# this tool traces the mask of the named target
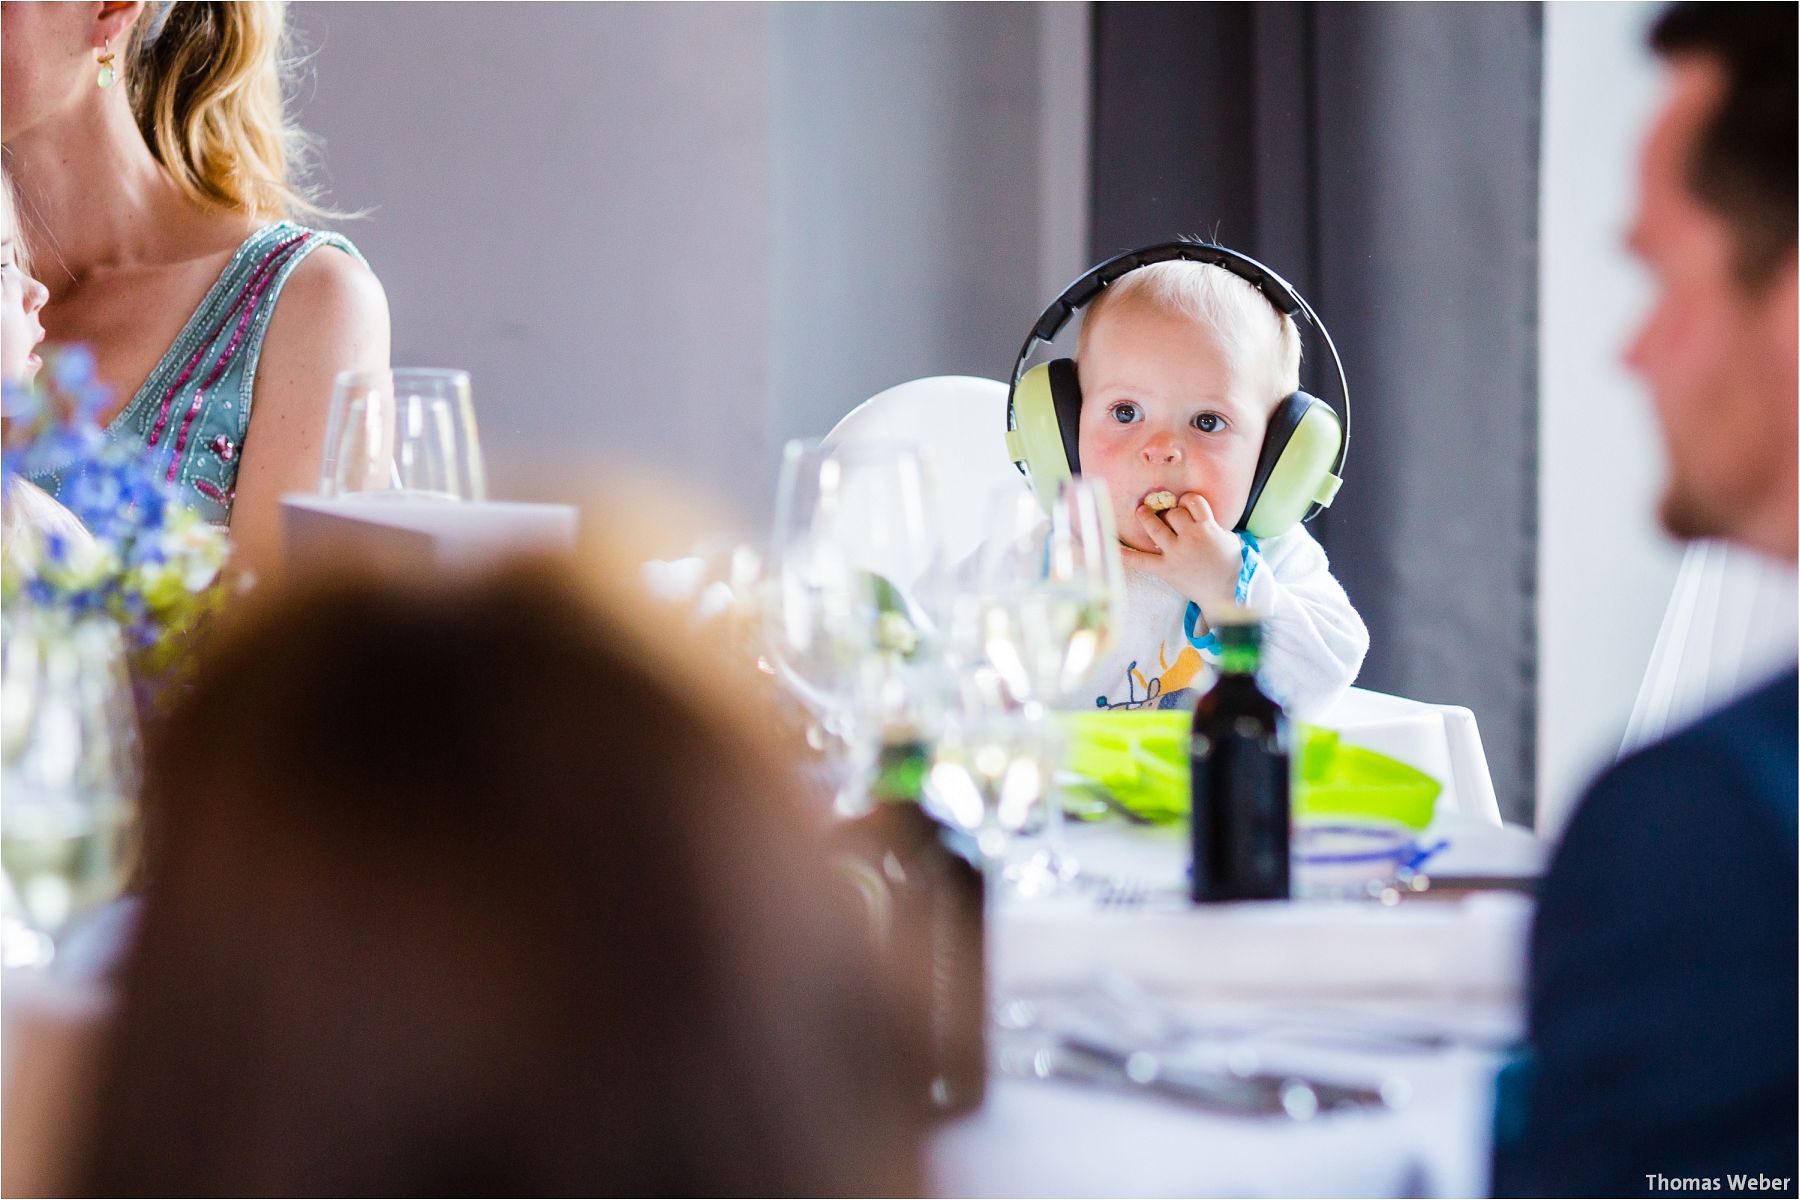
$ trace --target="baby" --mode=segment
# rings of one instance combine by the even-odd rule
[[[39,315],[48,295],[46,287],[31,275],[18,228],[10,183],[0,174],[0,377],[8,388],[29,386],[42,364],[35,350],[45,336]],[[71,513],[34,485],[21,478],[6,479],[0,515],[0,549],[23,574],[31,574],[31,539],[22,536],[28,530],[57,534],[80,543],[91,541],[89,533]],[[10,427],[10,412],[0,416],[0,428]]]
[[[41,363],[34,351],[45,335],[39,315],[48,295],[46,287],[30,274],[17,226],[10,182],[0,175],[0,375],[8,385],[28,385]]]
[[[1168,708],[1193,703],[1212,645],[1205,614],[1236,602],[1263,614],[1263,685],[1298,717],[1313,716],[1353,683],[1368,646],[1368,631],[1329,569],[1324,551],[1302,526],[1263,541],[1233,532],[1244,510],[1269,417],[1280,400],[1299,388],[1299,331],[1255,286],[1220,266],[1175,260],[1137,269],[1115,281],[1087,308],[1076,355],[1082,398],[1078,435],[1082,474],[1105,480],[1112,498],[1128,577],[1125,618],[1115,650],[1091,679],[1092,703],[1103,708]]]

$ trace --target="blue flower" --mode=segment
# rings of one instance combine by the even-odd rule
[[[79,347],[54,351],[30,387],[7,387],[4,398],[11,444],[0,452],[0,469],[10,498],[16,479],[55,471],[62,476],[57,499],[94,535],[92,544],[28,526],[21,534],[20,552],[0,558],[0,596],[76,617],[103,615],[117,621],[137,652],[139,666],[154,673],[172,664],[183,633],[218,601],[216,583],[230,550],[224,530],[206,524],[180,502],[166,477],[167,467],[141,448],[109,439],[97,423],[112,395],[95,373],[92,356]]]
[[[111,399],[111,390],[98,378],[92,354],[82,345],[70,345],[60,349],[51,362],[51,374],[55,389],[73,401],[71,416],[79,423],[97,425],[98,414],[106,409]]]
[[[18,423],[28,424],[36,419],[43,407],[43,399],[35,388],[23,386],[10,380],[0,384],[0,414]]]

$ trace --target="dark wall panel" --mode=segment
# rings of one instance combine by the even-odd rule
[[[1179,234],[1202,234],[1226,241],[1245,238],[1254,225],[1254,193],[1242,184],[1254,160],[1254,93],[1243,86],[1245,59],[1253,42],[1253,5],[1099,4],[1094,7],[1094,187],[1092,246],[1095,259]]]

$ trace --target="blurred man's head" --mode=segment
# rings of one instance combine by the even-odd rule
[[[1726,537],[1792,561],[1800,522],[1800,450],[1797,445],[1800,392],[1796,249],[1796,7],[1792,5],[1680,3],[1665,11],[1652,33],[1652,44],[1668,66],[1666,99],[1642,150],[1638,209],[1629,240],[1654,277],[1655,302],[1627,356],[1650,390],[1670,463],[1661,519],[1677,537]]]

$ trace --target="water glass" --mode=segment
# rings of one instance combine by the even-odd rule
[[[1123,566],[1105,484],[1098,479],[1079,477],[1063,482],[1047,513],[1032,495],[1012,487],[997,493],[988,507],[989,517],[972,591],[959,598],[951,629],[962,659],[990,665],[1029,717],[1047,723],[1049,709],[1068,703],[1087,684],[1119,634],[1124,600]],[[1075,878],[1080,869],[1062,839],[1062,810],[1052,788],[1044,808],[1044,840],[1038,853],[1017,872],[1025,890],[1051,890]]]
[[[774,547],[777,556],[801,542],[828,542],[856,569],[875,575],[909,601],[920,601],[926,608],[938,584],[939,515],[922,451],[904,442],[861,442],[830,445],[814,440],[792,440],[785,445],[776,501]]]
[[[973,834],[991,878],[1000,878],[1011,838],[1025,828],[1046,797],[1048,780],[1055,762],[1053,726],[1014,703],[998,674],[989,666],[962,672],[937,732],[936,745],[928,778],[928,802],[936,814]],[[1032,876],[1013,874],[1008,876],[1030,892]]]
[[[0,818],[0,858],[7,886],[6,926],[1,944],[7,966],[43,966],[54,960],[56,941],[73,923],[115,897],[124,881],[131,817],[139,776],[137,729],[122,640],[116,624],[105,618],[73,618],[28,610],[8,612],[0,634],[0,762],[4,797]]]
[[[857,811],[885,731],[904,726],[917,736],[929,722],[929,692],[940,683],[930,667],[938,651],[935,623],[919,593],[930,591],[939,539],[926,471],[917,449],[896,443],[836,445],[795,440],[785,447],[776,505],[764,627],[768,655],[779,677],[806,707],[816,726],[816,742],[835,741],[843,771],[838,792],[839,811]]]
[[[1033,497],[1010,488],[997,494],[989,509],[989,526],[982,548],[977,591],[989,601],[982,634],[985,657],[1002,675],[1009,689],[1024,703],[1051,707],[1069,699],[1088,679],[1117,636],[1124,595],[1123,568],[1104,483],[1096,479],[1078,478],[1064,482],[1047,516]]]
[[[485,471],[476,428],[468,373],[459,370],[399,369],[343,372],[337,377],[329,418],[320,487],[322,495],[409,500],[480,501],[487,499]]]

